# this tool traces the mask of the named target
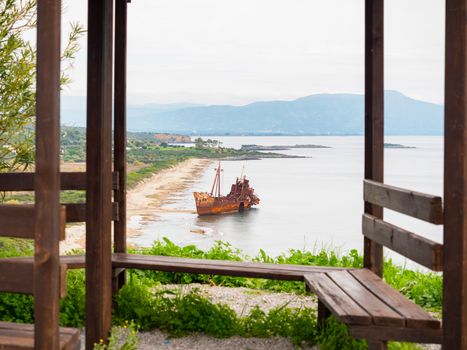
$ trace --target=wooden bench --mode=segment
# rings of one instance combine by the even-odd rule
[[[349,326],[350,334],[356,338],[383,341],[389,340],[408,341],[423,341],[427,343],[441,343],[442,338],[441,329],[441,322],[433,317],[427,312],[388,285],[380,278],[372,272],[366,269],[353,269],[334,267],[310,266],[283,264],[270,264],[249,262],[197,259],[173,257],[115,253],[112,257],[112,264],[114,268],[119,269],[127,268],[173,272],[196,273],[285,280],[304,281],[311,292],[315,293],[319,300],[321,313],[327,309],[331,312],[343,323]],[[85,256],[62,256],[60,262],[66,265],[71,269],[85,268]]]
[[[310,290],[318,296],[318,317],[320,322],[332,313],[343,323],[349,326],[350,334],[356,338],[363,338],[376,343],[375,349],[385,348],[385,342],[390,340],[431,343],[442,343],[442,331],[441,322],[385,283],[381,278],[368,269],[353,269],[330,267],[294,265],[199,259],[119,253],[114,253],[111,258],[115,276],[127,268],[173,272],[208,274],[286,280],[304,281]],[[443,271],[443,245],[388,223],[376,216],[365,213],[362,217],[362,233],[366,238],[391,249],[435,271]],[[442,199],[438,197],[366,180],[364,184],[364,201],[373,205],[386,208],[438,225],[443,223]],[[69,269],[86,267],[84,256],[62,256],[59,261]]]
[[[425,343],[440,343],[442,339],[441,322],[433,317],[427,312],[388,285],[380,278],[372,272],[366,269],[330,272],[305,276],[305,282],[310,291],[316,294],[320,302],[341,322],[349,326],[350,334],[355,337],[380,341],[394,340],[401,341],[419,341],[423,338]],[[325,311],[321,309],[322,313],[320,323],[327,316]]]
[[[34,325],[30,324],[24,324],[5,322],[0,322],[0,350],[27,350],[34,349]],[[77,329],[60,327],[59,330],[59,336],[60,350],[80,350],[80,331]]]

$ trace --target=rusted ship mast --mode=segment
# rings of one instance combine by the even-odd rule
[[[231,187],[230,193],[225,196],[221,196],[221,175],[222,169],[219,161],[211,191],[210,193],[204,192],[193,192],[194,196],[198,215],[208,215],[242,211],[250,209],[251,206],[259,204],[260,200],[254,192],[254,189],[249,186],[249,180],[242,174]]]

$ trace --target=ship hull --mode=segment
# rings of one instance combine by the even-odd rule
[[[217,214],[237,212],[250,209],[251,203],[247,200],[239,200],[234,198],[222,197],[214,197],[207,193],[201,192],[194,192],[194,196],[196,201],[196,207],[198,215],[213,215]]]

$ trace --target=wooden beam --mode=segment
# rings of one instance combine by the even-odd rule
[[[7,237],[35,239],[35,234],[36,226],[35,224],[37,212],[34,205],[0,205],[0,220],[1,224],[0,229],[0,236]],[[64,241],[65,237],[66,211],[64,206],[59,206],[59,215],[58,219],[59,223],[59,239]]]
[[[373,181],[364,180],[364,198],[367,202],[422,220],[439,225],[443,223],[443,218],[442,197],[409,190]]]
[[[62,255],[64,256],[60,256],[60,265],[64,265],[66,269],[80,269],[85,268],[85,256],[83,255]],[[30,262],[28,263],[33,263],[33,258],[31,257],[14,257],[15,261],[21,261],[25,263]]]
[[[118,219],[114,221],[114,251],[120,253],[126,253],[127,226],[126,217],[127,208],[126,197],[127,158],[126,153],[127,142],[126,125],[127,63],[127,0],[117,0],[115,8],[115,71],[114,96],[114,168],[118,173],[119,187],[114,190],[114,199],[118,204],[119,208]],[[123,272],[118,274],[114,274],[113,288],[115,292],[121,288],[125,282],[125,273]]]
[[[66,203],[68,204],[63,204],[66,208],[66,222],[70,223],[75,222],[86,222],[86,203]],[[112,205],[112,220],[119,220],[119,208],[118,203],[113,202]]]
[[[34,191],[34,173],[0,173],[0,191]],[[61,190],[86,190],[86,172],[62,172],[60,175]],[[113,172],[113,189],[117,191],[119,184],[119,176],[118,172]]]
[[[34,294],[34,261],[32,260],[27,262],[23,261],[16,261],[13,259],[0,259],[0,288],[2,292],[8,292],[30,294]]]
[[[362,231],[364,236],[418,263],[435,271],[443,271],[443,245],[418,235],[376,218],[368,214],[364,214],[362,218]]]
[[[344,268],[307,266],[286,264],[273,264],[246,262],[185,258],[161,256],[141,255],[134,254],[114,253],[112,258],[114,268],[128,268],[148,270],[154,270],[170,272],[179,272],[222,275],[272,279],[283,280],[290,280],[303,281],[303,275],[308,274],[321,273],[335,271],[340,271]]]
[[[332,313],[326,306],[322,301],[318,300],[317,317],[317,326],[318,330],[324,330],[325,328],[325,323],[328,318],[332,316]],[[307,284],[306,285],[308,290],[310,289],[309,288]]]
[[[60,181],[60,68],[61,10],[61,0],[38,0],[37,5],[37,66],[36,89],[36,149],[34,182],[35,194],[35,254],[34,281],[35,350],[54,350],[59,349],[59,309],[60,287],[59,245],[60,235],[60,205],[59,201]]]
[[[392,341],[413,342],[431,344],[440,344],[442,341],[442,330],[440,329],[435,330],[426,328],[416,329],[417,328],[391,327],[375,326],[371,325],[369,326],[351,325],[349,328],[349,333],[353,338],[362,339],[366,339],[372,341]]]
[[[364,173],[365,179],[369,179],[377,181],[383,182],[384,178],[384,0],[365,0],[365,162]],[[369,268],[378,275],[382,277],[383,261],[383,246],[366,238],[364,240],[364,267]],[[369,203],[365,203],[365,212],[374,216],[382,219],[383,215],[383,211],[381,207]]]
[[[107,340],[111,327],[112,292],[111,287],[112,278],[111,245],[112,198],[112,99],[113,21],[113,0],[88,0],[88,59],[87,94],[87,137],[86,230],[86,349],[91,350],[100,339]]]
[[[444,335],[443,350],[460,349],[467,349],[467,201],[467,73],[467,0],[446,0],[445,63],[445,111],[444,162],[444,254],[445,258],[443,280],[443,323]]]

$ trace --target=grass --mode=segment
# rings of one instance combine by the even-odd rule
[[[159,241],[155,241],[150,248],[129,249],[130,253],[153,255],[174,256],[192,258],[259,262],[285,264],[293,264],[323,266],[350,267],[358,268],[363,266],[363,259],[357,250],[352,250],[345,254],[340,255],[332,250],[325,250],[309,251],[292,249],[276,257],[270,257],[262,250],[254,257],[247,256],[226,242],[218,241],[208,250],[204,251],[192,245],[182,247],[175,244],[165,237]],[[386,282],[419,305],[431,311],[440,312],[442,301],[442,276],[438,273],[414,271],[407,269],[395,264],[390,260],[386,260],[384,264],[384,278]],[[205,283],[233,287],[243,287],[284,292],[305,293],[304,284],[300,282],[288,281],[281,281],[223,276],[217,276],[182,273],[172,273],[146,270],[130,272],[143,277],[166,284]]]
[[[186,157],[182,157],[178,158],[161,160],[156,161],[149,165],[143,167],[139,169],[128,173],[127,176],[127,184],[128,188],[132,188],[138,183],[145,179],[150,177],[159,172],[165,169],[172,167],[185,160],[189,158]]]
[[[302,282],[271,281],[260,279],[134,270],[129,270],[129,282],[121,289],[115,300],[117,307],[114,311],[113,319],[116,326],[123,326],[126,321],[133,321],[136,326],[143,330],[158,328],[164,330],[172,336],[180,336],[196,332],[202,332],[215,337],[228,337],[234,335],[262,337],[281,336],[290,338],[295,345],[310,344],[319,344],[321,350],[332,349],[366,349],[366,342],[353,339],[349,336],[347,328],[332,318],[328,320],[323,330],[316,331],[316,310],[307,308],[297,309],[290,308],[285,304],[266,313],[259,308],[255,308],[248,314],[239,316],[227,305],[213,303],[195,291],[184,295],[179,288],[170,290],[155,291],[153,287],[159,284],[207,283],[235,287],[241,286],[262,290],[305,293]],[[254,257],[249,257],[225,242],[217,242],[211,249],[204,251],[192,245],[183,247],[177,245],[167,239],[155,242],[150,248],[132,249],[133,253],[215,259],[329,266],[362,267],[362,257],[354,250],[341,256],[330,250],[313,251],[291,250],[276,257],[270,257],[262,250]],[[385,278],[387,282],[424,308],[439,312],[441,308],[441,276],[433,273],[425,273],[408,270],[394,264],[390,261],[385,261]],[[61,301],[60,322],[62,326],[79,327],[84,325],[85,278],[83,270],[73,270],[68,272],[68,295]],[[33,311],[33,300],[31,296],[7,293],[0,293],[0,320],[30,323],[34,322]],[[0,257],[32,255],[33,249],[32,242],[24,240],[0,239]],[[395,350],[410,350],[419,349],[417,345],[392,342],[389,348]]]

